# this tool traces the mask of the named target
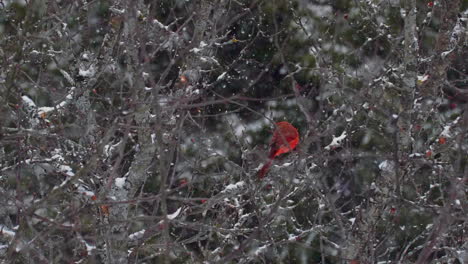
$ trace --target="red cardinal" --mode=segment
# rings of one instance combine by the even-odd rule
[[[261,168],[258,175],[260,179],[264,177],[268,171],[273,162],[274,158],[284,153],[289,152],[295,148],[299,142],[299,134],[296,128],[288,122],[284,121],[276,123],[276,128],[273,135],[270,145],[271,149],[268,157],[269,159],[267,163]]]

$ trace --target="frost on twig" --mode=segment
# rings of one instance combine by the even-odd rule
[[[347,137],[346,131],[343,131],[341,135],[337,137],[333,136],[332,142],[323,149],[327,150],[332,150],[340,146],[341,146],[342,141]]]
[[[65,97],[66,98],[54,106],[51,107],[47,106],[37,108],[37,113],[40,117],[44,117],[50,113],[56,111],[59,113],[62,113],[66,106],[72,102],[74,98],[75,87],[71,87],[68,93]]]

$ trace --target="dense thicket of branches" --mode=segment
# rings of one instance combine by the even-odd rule
[[[0,1],[0,246],[0,259],[8,263],[420,263],[467,263],[468,106],[467,29],[468,3],[458,0],[439,0],[432,2],[407,0],[325,1],[292,0],[107,0],[51,1]],[[275,122],[288,120],[298,128],[302,139],[296,151],[279,156],[264,179],[257,178],[257,171],[267,159],[268,145]]]

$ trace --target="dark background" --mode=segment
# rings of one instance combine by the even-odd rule
[[[143,1],[139,0],[0,1],[0,197],[0,258],[8,263],[420,263],[464,263],[468,260],[466,236],[467,195],[467,48],[466,27],[468,2],[458,0],[429,2],[412,0],[372,1],[287,1],[199,0]],[[302,138],[296,150],[277,158],[265,179],[259,180],[256,172],[266,160],[274,122],[287,121],[297,127]]]

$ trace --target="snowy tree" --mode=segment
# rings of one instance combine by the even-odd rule
[[[50,1],[0,0],[0,193],[0,259],[6,263],[406,263],[467,263],[468,104],[467,34],[468,2],[458,0],[422,1],[410,0],[322,1],[294,0],[108,0]],[[289,122],[299,130],[299,145],[271,157],[268,145],[281,120]],[[258,171],[271,160],[271,166],[261,178]]]

